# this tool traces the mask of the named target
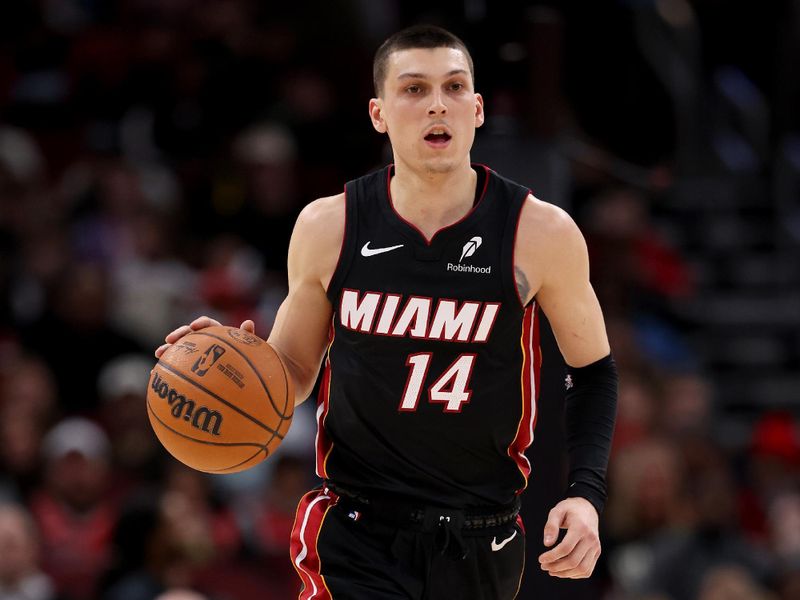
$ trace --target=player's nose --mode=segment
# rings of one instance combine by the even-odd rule
[[[438,91],[431,94],[431,101],[428,112],[430,116],[437,115],[443,115],[447,113],[447,107],[444,100],[444,93]]]

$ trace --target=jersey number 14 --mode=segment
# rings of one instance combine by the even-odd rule
[[[476,354],[465,353],[460,355],[438,378],[428,389],[429,403],[444,403],[444,413],[460,413],[464,404],[469,402],[472,392],[469,388],[469,382],[475,362]],[[418,406],[423,385],[426,379],[433,353],[426,353],[409,354],[406,364],[410,369],[399,408],[401,412],[416,411]]]

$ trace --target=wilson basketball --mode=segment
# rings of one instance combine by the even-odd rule
[[[210,473],[232,473],[252,467],[268,457],[280,444],[287,432],[293,415],[294,399],[293,385],[282,362],[271,346],[259,337],[241,329],[223,326],[214,326],[190,333],[167,349],[151,372],[147,393],[147,408],[151,424],[158,439],[175,458],[194,469]]]

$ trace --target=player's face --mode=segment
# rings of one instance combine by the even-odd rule
[[[389,55],[382,97],[370,100],[370,114],[376,131],[388,133],[392,145],[395,161],[431,173],[444,173],[469,164],[469,152],[474,140],[475,128],[484,123],[483,100],[474,90],[466,56],[460,50],[448,48],[412,49],[397,51]]]

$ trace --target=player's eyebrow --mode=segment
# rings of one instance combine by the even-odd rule
[[[398,75],[398,79],[406,79],[410,78],[417,79],[425,79],[429,77],[423,73],[405,72]],[[446,73],[445,77],[450,77],[459,74],[467,75],[467,71],[463,69],[455,69]]]

